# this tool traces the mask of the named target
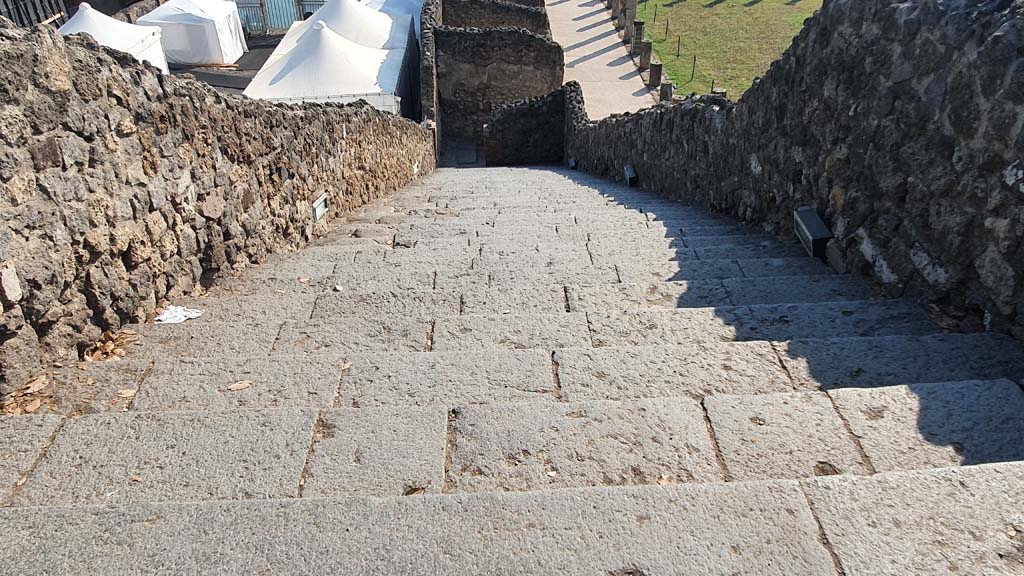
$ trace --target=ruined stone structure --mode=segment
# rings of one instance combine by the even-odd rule
[[[517,101],[546,94],[561,85],[564,61],[561,47],[550,39],[550,27],[542,7],[524,5],[503,0],[453,0],[451,6],[440,0],[428,0],[424,5],[422,15],[421,96],[423,117],[434,124],[442,138],[478,140],[493,109]]]
[[[558,111],[563,111],[566,130],[564,152],[551,151],[547,161],[576,160],[582,170],[621,180],[625,164],[635,167],[642,187],[738,216],[782,234],[791,231],[794,208],[811,204],[826,220],[836,237],[829,247],[830,261],[841,270],[870,272],[893,292],[924,295],[977,316],[975,325],[1013,331],[1024,338],[1024,84],[1024,31],[1021,2],[941,4],[932,0],[904,4],[832,0],[807,25],[790,48],[737,104],[718,97],[700,97],[594,123],[586,120],[577,86],[563,88],[565,96],[502,110],[492,124],[509,128],[495,137],[507,140],[515,151],[531,137],[516,129],[533,127],[510,118],[523,110],[527,118],[547,117],[548,130],[556,129]],[[535,156],[497,158],[501,162],[535,161]],[[538,113],[538,106],[554,108]]]
[[[301,246],[325,231],[314,219],[312,202],[325,193],[331,218],[391,191],[433,169],[434,151],[428,132],[410,122],[362,105],[345,106],[323,105],[281,106],[224,95],[199,82],[160,74],[125,55],[111,52],[80,38],[63,39],[48,28],[35,31],[0,28],[0,215],[0,268],[4,317],[0,332],[0,367],[5,380],[18,382],[39,369],[39,350],[62,356],[98,339],[101,331],[146,318],[161,301],[192,292],[204,276],[230,274],[279,250]]]

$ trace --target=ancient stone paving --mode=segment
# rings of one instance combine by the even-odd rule
[[[322,242],[217,283],[206,296],[182,304],[204,309],[204,317],[178,325],[136,325],[141,341],[120,361],[54,368],[53,378],[66,383],[57,403],[67,414],[0,417],[0,454],[0,573],[553,574],[656,576],[668,574],[1024,574],[1024,347],[1000,334],[943,334],[915,302],[886,298],[860,277],[836,275],[793,243],[716,214],[566,170],[501,168],[439,171],[342,221]]]

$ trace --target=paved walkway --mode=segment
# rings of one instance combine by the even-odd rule
[[[102,574],[667,575],[994,574],[1020,574],[1024,568],[1024,396],[1015,380],[1024,374],[1024,348],[997,334],[940,334],[916,303],[879,297],[861,278],[837,275],[790,243],[721,216],[565,170],[496,168],[439,171],[387,200],[366,207],[317,245],[277,258],[189,303],[207,314],[181,325],[136,326],[142,341],[123,360],[54,368],[73,416],[35,414],[0,418],[0,519],[0,574]]]
[[[654,105],[656,101],[656,95],[644,85],[639,73],[613,25],[608,11],[601,0],[548,0],[546,6],[552,29],[553,39],[562,45],[565,55],[565,82],[576,80],[582,85],[587,111],[591,119],[601,119],[614,113],[631,112]]]

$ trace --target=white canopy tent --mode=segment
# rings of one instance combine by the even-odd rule
[[[410,43],[413,32],[412,18],[408,15],[384,13],[354,0],[329,0],[308,19],[293,24],[275,52],[291,50],[311,28],[314,22],[322,21],[335,33],[353,42],[370,48],[406,50]]]
[[[158,68],[164,73],[169,72],[161,43],[161,29],[134,25],[114,19],[94,9],[87,3],[82,2],[75,13],[59,30],[61,34],[66,35],[81,33],[88,33],[101,45],[130,54],[140,61],[145,61]]]
[[[247,50],[241,23],[235,2],[220,0],[170,0],[137,20],[138,25],[157,26],[162,30],[162,44],[167,60],[172,63],[189,64],[230,64],[236,62]]]
[[[292,49],[281,52],[276,51],[253,79],[244,92],[247,97],[274,101],[295,102],[332,102],[345,103],[363,99],[376,108],[398,114],[401,109],[402,72],[404,57],[404,50],[385,50],[361,45],[336,33],[321,20],[312,23]]]

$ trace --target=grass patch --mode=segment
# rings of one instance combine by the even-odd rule
[[[647,0],[639,0],[638,18],[646,22],[645,38],[653,41],[654,50],[662,62],[664,71],[676,86],[679,94],[709,93],[714,79],[715,89],[726,89],[730,98],[737,99],[750,87],[754,78],[764,74],[773,60],[781,55],[801,29],[805,20],[821,7],[823,0]],[[693,71],[693,56],[698,62]],[[679,44],[679,54],[677,58],[677,37]],[[666,38],[666,21],[669,26]]]

